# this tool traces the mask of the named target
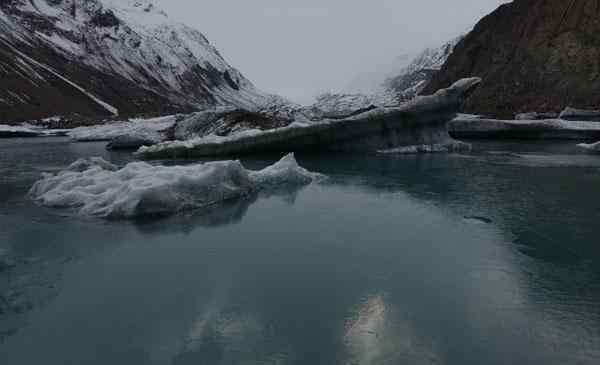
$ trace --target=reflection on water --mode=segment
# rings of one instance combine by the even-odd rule
[[[196,228],[215,228],[240,223],[244,217],[248,214],[249,209],[257,200],[262,199],[277,198],[290,206],[294,204],[300,191],[305,187],[303,186],[287,186],[274,189],[265,189],[255,194],[240,199],[227,201],[220,204],[178,214],[172,217],[156,219],[140,219],[135,221],[136,228],[141,232],[149,235],[164,234],[170,234],[178,232],[189,234],[193,232]]]
[[[360,364],[597,364],[600,359],[600,252],[597,227],[600,176],[599,157],[579,154],[569,146],[552,144],[532,145],[492,143],[477,146],[471,155],[299,157],[303,167],[329,175],[328,181],[298,190],[283,190],[161,220],[130,222],[106,222],[36,207],[24,197],[39,172],[59,168],[84,155],[100,155],[117,163],[128,162],[129,155],[107,154],[101,144],[69,144],[50,141],[0,144],[0,254],[0,357],[10,364]],[[258,168],[278,159],[277,155],[244,160],[248,168]],[[513,162],[533,156],[534,163]]]

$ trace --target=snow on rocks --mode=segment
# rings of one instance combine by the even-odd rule
[[[421,53],[407,66],[398,73],[384,82],[383,87],[387,89],[395,90],[404,99],[411,99],[420,94],[423,89],[427,86],[433,74],[439,71],[453,52],[456,46],[463,38],[463,35],[451,40],[438,48],[428,48]]]
[[[164,132],[173,126],[177,119],[176,115],[147,119],[134,119],[86,127],[80,127],[73,129],[69,132],[69,137],[74,140],[79,142],[98,141],[110,141],[114,139],[127,137],[129,139],[143,140],[154,144],[159,143],[165,140]]]
[[[74,208],[84,215],[112,218],[129,218],[170,215],[182,211],[201,208],[250,195],[261,190],[284,185],[305,185],[321,177],[302,168],[297,163],[292,153],[277,163],[260,171],[247,171],[239,161],[224,161],[182,166],[157,166],[142,162],[134,162],[120,168],[100,158],[80,159],[63,171],[56,174],[44,173],[42,179],[34,184],[29,193],[30,197],[43,206],[58,208]]]

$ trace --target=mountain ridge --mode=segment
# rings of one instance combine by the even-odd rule
[[[482,19],[475,27],[457,46],[440,72],[436,74],[423,92],[429,94],[459,78],[470,76],[482,77],[483,81],[479,89],[472,94],[465,105],[465,112],[512,118],[514,114],[534,111],[541,112],[558,112],[568,106],[584,109],[597,109],[600,104],[600,39],[597,35],[600,31],[600,2],[593,0],[564,1],[560,0],[515,0],[500,7]]]
[[[260,91],[236,69],[231,67],[200,32],[183,24],[171,21],[164,12],[145,0],[2,0],[0,4],[0,81],[7,86],[0,91],[0,121],[23,120],[60,115],[78,114],[96,116],[108,116],[116,114],[157,113],[189,111],[222,105],[251,108],[265,102],[270,96]]]

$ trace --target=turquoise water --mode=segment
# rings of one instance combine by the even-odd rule
[[[99,155],[121,165],[131,159],[128,154],[105,153],[102,143],[71,144],[62,139],[0,141],[0,358],[3,364],[528,364],[600,364],[600,156],[580,154],[569,144],[541,144],[495,143],[477,144],[473,155],[393,156],[297,156],[303,167],[329,175],[328,181],[297,190],[289,190],[161,220],[132,222],[106,221],[76,216],[71,212],[37,207],[24,196],[42,171],[55,171],[82,156]],[[275,162],[281,156],[265,156],[243,161],[250,169]]]

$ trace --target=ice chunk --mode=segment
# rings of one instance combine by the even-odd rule
[[[600,152],[600,141],[595,143],[590,144],[582,143],[583,144],[578,144],[577,146],[583,149],[594,152]]]
[[[560,113],[559,118],[564,120],[579,121],[600,121],[600,110],[594,110],[580,109],[569,107],[567,107]]]
[[[110,218],[125,218],[168,215],[181,211],[201,208],[249,195],[263,188],[286,184],[308,184],[320,175],[311,173],[299,166],[291,153],[277,163],[260,171],[250,171],[245,169],[239,161],[224,161],[182,166],[157,166],[142,162],[129,163],[121,169],[100,158],[79,159],[65,170],[56,174],[44,174],[42,179],[33,185],[29,193],[32,199],[45,206],[61,208],[77,208],[82,214]]]
[[[278,162],[260,171],[250,173],[250,176],[260,188],[270,188],[285,185],[301,185],[308,184],[315,180],[323,179],[323,175],[311,172],[299,166],[293,154],[288,154]]]
[[[76,128],[70,131],[69,135],[73,140],[81,142],[90,141],[109,141],[124,136],[133,136],[138,139],[143,139],[147,141],[154,141],[157,143],[161,142],[165,139],[164,132],[170,128],[175,124],[177,117],[175,115],[148,119],[136,119],[93,126]]]

